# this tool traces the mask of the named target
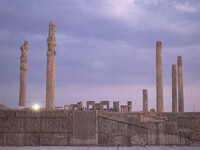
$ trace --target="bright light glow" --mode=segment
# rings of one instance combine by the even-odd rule
[[[37,110],[41,107],[37,104],[34,104],[33,107],[34,110]]]

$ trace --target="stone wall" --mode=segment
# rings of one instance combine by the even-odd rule
[[[141,113],[119,113],[99,112],[99,145],[105,145],[109,146],[118,145],[122,146],[141,145],[200,145],[200,113],[181,113],[183,114],[175,113],[161,113],[151,120],[148,118],[146,122],[144,121],[141,122]],[[166,122],[163,122],[162,118],[167,118]]]
[[[0,145],[5,146],[15,146],[50,145],[85,145],[114,146],[119,145],[123,146],[136,145],[200,145],[200,113],[165,113],[155,114],[139,112],[137,113],[126,113],[90,110],[42,110],[38,111],[28,110],[0,110]]]
[[[72,140],[71,141],[72,128],[71,123],[72,125],[72,112],[63,111],[42,111],[38,112],[25,110],[18,110],[16,111],[12,110],[8,110],[6,111],[1,111],[0,124],[0,130],[1,134],[0,139],[0,145],[35,145],[69,145],[69,144]]]
[[[97,145],[98,143],[98,128],[97,123],[98,115],[97,111],[90,111],[86,110],[88,111],[73,111],[73,145]]]

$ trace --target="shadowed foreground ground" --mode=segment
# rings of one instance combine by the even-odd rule
[[[196,147],[182,146],[142,146],[124,147],[90,147],[84,146],[86,147],[82,147],[74,146],[76,147],[68,146],[34,146],[28,146],[20,147],[22,146],[16,147],[10,147],[4,146],[6,147],[0,147],[0,150],[200,150],[200,147]]]

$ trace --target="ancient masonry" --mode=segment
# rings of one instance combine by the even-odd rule
[[[148,112],[148,93],[147,89],[143,89],[143,110],[144,112]]]
[[[177,77],[176,72],[176,65],[172,65],[172,112],[177,112],[177,80],[176,75]]]
[[[184,95],[183,90],[183,70],[182,61],[182,57],[180,56],[178,56],[177,64],[178,66],[178,104],[179,112],[184,112],[184,98],[183,93]]]
[[[56,30],[55,26],[52,21],[51,23],[50,21],[49,26],[49,35],[47,39],[48,50],[47,51],[47,64],[46,81],[46,108],[49,109],[54,109],[55,105],[55,63],[56,49],[55,51],[56,41],[55,34]]]
[[[156,91],[157,101],[156,99],[157,105],[157,112],[163,112],[163,78],[162,63],[162,45],[161,41],[158,41],[156,44]]]
[[[20,65],[20,84],[19,99],[19,106],[21,107],[25,107],[26,105],[26,87],[27,73],[27,69],[28,69],[27,64],[27,60],[28,56],[27,58],[28,45],[27,47],[28,43],[26,40],[23,45],[20,47],[21,51],[21,55],[20,60],[21,64]]]
[[[46,108],[42,108],[38,110],[33,110],[29,108],[19,109],[9,109],[7,106],[0,104],[0,146],[30,146],[34,145],[39,146],[49,145],[56,146],[63,145],[84,146],[88,145],[99,146],[122,146],[145,145],[196,145],[200,146],[200,112],[184,112],[183,74],[182,56],[178,56],[177,65],[172,65],[172,112],[163,112],[163,83],[162,60],[162,45],[159,40],[156,44],[156,96],[157,111],[148,108],[148,90],[143,88],[143,110],[139,112],[133,112],[132,107],[132,101],[128,101],[126,105],[120,105],[118,100],[113,102],[113,108],[110,108],[110,104],[109,101],[102,101],[99,103],[95,103],[95,101],[87,101],[86,107],[84,107],[82,101],[75,104],[64,105],[64,109],[61,107],[55,107],[55,62],[56,50],[55,52],[56,41],[55,34],[56,30],[53,22],[49,22],[49,35],[47,39],[48,50],[47,53],[47,65],[46,88]],[[20,80],[19,106],[24,107],[26,106],[26,80],[28,43],[26,40],[21,47],[22,55],[21,54]],[[178,92],[177,89],[177,79],[178,81]],[[177,101],[177,94],[178,96],[178,104]]]

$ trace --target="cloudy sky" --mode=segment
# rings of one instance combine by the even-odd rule
[[[125,104],[129,100],[133,100],[133,110],[138,111],[142,109],[142,89],[148,89],[149,95],[149,108],[156,108],[156,70],[155,47],[156,41],[162,41],[163,51],[163,70],[164,92],[164,111],[171,111],[171,74],[172,64],[177,64],[177,56],[181,55],[183,60],[185,111],[200,111],[200,0],[175,0],[173,1],[163,0],[63,0],[0,0],[0,103],[13,108],[18,108],[19,93],[20,63],[20,47],[25,40],[29,40],[27,83],[27,106],[30,107],[35,103],[45,106],[46,84],[46,59],[47,46],[46,39],[48,35],[48,25],[51,20],[56,24],[56,36],[57,42],[56,49],[57,53],[56,60],[56,106],[61,106],[81,101],[94,100],[98,102],[102,100],[110,100],[112,105],[112,101],[120,101],[120,104]]]

